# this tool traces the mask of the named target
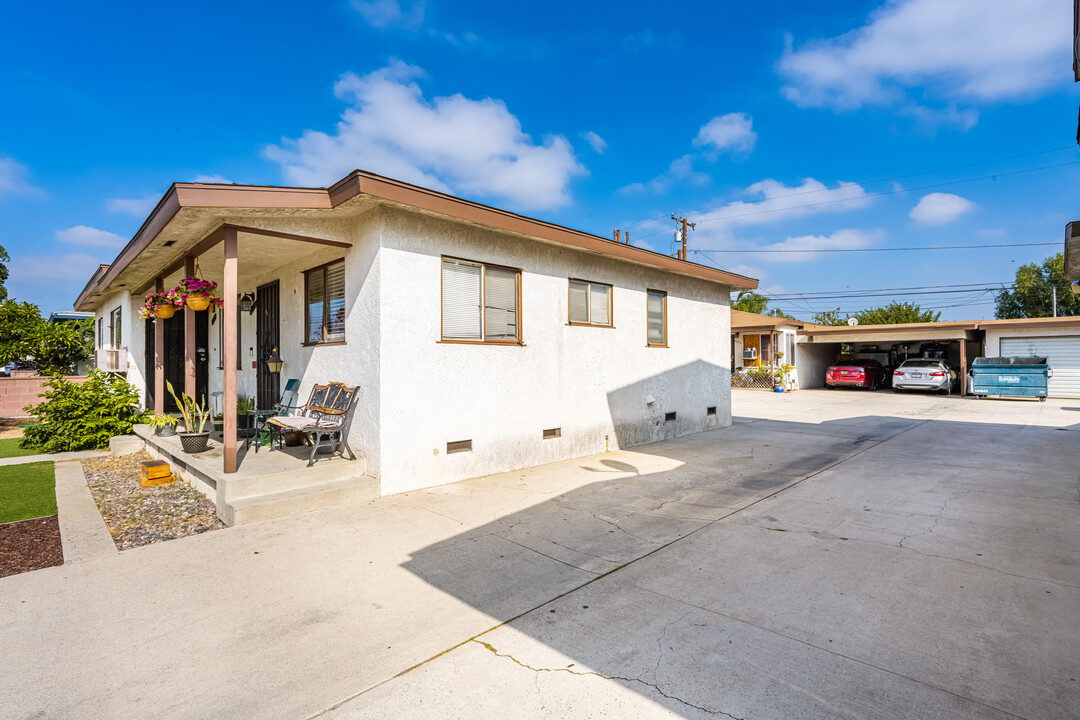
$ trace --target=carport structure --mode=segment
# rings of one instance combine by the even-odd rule
[[[811,384],[802,383],[802,387],[822,387],[824,383],[824,371],[841,353],[843,344],[850,345],[852,355],[872,357],[888,354],[888,358],[877,358],[887,367],[895,367],[905,357],[918,357],[922,344],[933,344],[945,346],[947,358],[960,373],[961,393],[966,395],[968,359],[981,355],[983,343],[978,321],[945,321],[941,322],[883,325],[843,326],[809,326],[799,331],[801,341],[799,351],[804,361],[812,360],[815,380]],[[820,376],[820,382],[815,381]]]

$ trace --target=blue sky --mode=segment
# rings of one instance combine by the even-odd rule
[[[772,294],[1010,281],[1018,263],[1036,261],[1060,249],[1064,223],[1080,217],[1080,153],[1073,142],[1080,92],[1071,75],[1071,9],[1064,0],[906,0],[895,2],[775,3],[544,3],[334,0],[326,2],[20,4],[7,8],[0,34],[0,81],[7,111],[0,114],[0,243],[11,253],[9,291],[50,311],[68,308],[98,262],[110,262],[171,182],[197,180],[262,184],[330,184],[356,166],[603,235],[628,227],[633,242],[667,253],[673,246],[672,211],[696,220],[691,259],[752,275]],[[992,316],[990,297],[974,293],[916,298],[951,319]],[[1039,242],[1054,246],[959,251],[822,253],[811,250]],[[804,317],[823,307],[861,308],[877,299],[774,303]],[[752,253],[754,249],[797,249],[802,253]]]

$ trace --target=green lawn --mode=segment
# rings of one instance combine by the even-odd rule
[[[0,459],[26,456],[43,453],[39,450],[19,448],[20,438],[10,438],[6,439],[0,439]]]
[[[55,488],[54,463],[49,461],[0,467],[0,523],[4,523],[40,517],[57,515]]]

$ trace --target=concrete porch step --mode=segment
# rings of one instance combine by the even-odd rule
[[[361,476],[322,482],[305,486],[228,500],[218,506],[218,516],[229,526],[265,520],[279,518],[355,502],[361,502],[379,497],[380,491],[379,481],[375,477]]]

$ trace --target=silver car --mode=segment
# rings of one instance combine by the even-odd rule
[[[905,361],[893,371],[892,384],[895,393],[904,390],[924,390],[942,392],[949,395],[957,385],[960,376],[947,360],[935,359],[910,359]]]

